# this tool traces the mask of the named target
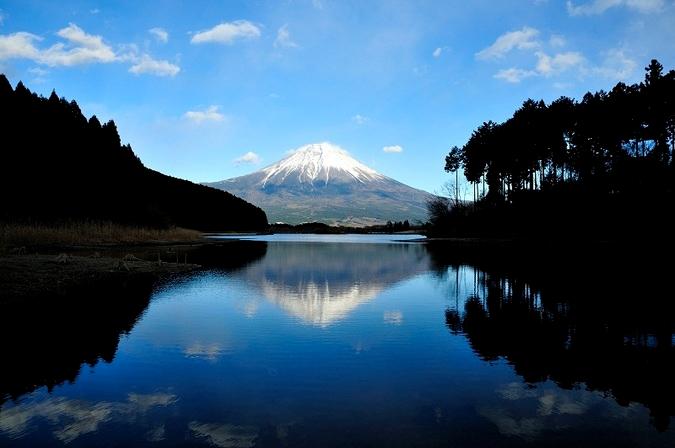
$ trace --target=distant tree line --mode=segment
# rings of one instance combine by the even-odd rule
[[[165,175],[145,167],[128,144],[122,144],[115,124],[112,120],[102,124],[95,115],[88,119],[82,113],[77,103],[60,97],[53,91],[48,99],[31,93],[20,81],[14,90],[5,76],[0,74],[0,133],[2,140],[0,151],[0,164],[2,168],[0,179],[0,221],[54,223],[79,220],[101,220],[128,224],[165,227],[173,225],[204,230],[255,230],[267,227],[267,218],[262,210],[228,193]]]
[[[304,233],[327,234],[340,234],[353,233],[358,234],[381,233],[391,233],[403,231],[414,230],[423,231],[427,226],[421,223],[411,225],[408,220],[403,221],[387,221],[387,223],[362,227],[354,227],[339,225],[330,225],[320,222],[311,222],[294,225],[283,223],[275,223],[270,225],[269,230],[274,233]]]
[[[388,221],[386,225],[386,231],[390,233],[410,230],[410,225],[408,220],[404,220],[406,221]]]
[[[675,71],[664,73],[663,66],[656,60],[651,60],[642,83],[630,85],[619,83],[609,92],[602,91],[586,94],[580,102],[563,96],[549,104],[529,99],[504,123],[485,122],[476,129],[462,147],[453,147],[445,158],[445,170],[456,175],[460,169],[473,187],[473,205],[459,199],[456,177],[453,201],[437,200],[429,205],[432,225],[454,232],[513,233],[533,231],[570,230],[582,233],[596,226],[595,233],[610,233],[636,230],[619,228],[624,224],[635,224],[646,219],[656,223],[671,212],[675,179]]]

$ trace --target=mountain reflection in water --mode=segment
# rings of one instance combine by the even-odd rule
[[[202,446],[235,447],[451,446],[464,447],[501,446],[675,446],[675,431],[669,419],[675,414],[673,331],[675,317],[663,271],[592,260],[560,265],[522,264],[512,257],[468,260],[440,246],[388,242],[379,237],[378,244],[324,242],[237,242],[193,255],[210,269],[160,285],[128,285],[124,288],[100,290],[43,304],[0,309],[3,362],[0,372],[0,446]]]
[[[373,299],[386,288],[428,270],[429,260],[424,246],[419,244],[352,244],[332,243],[302,244],[268,243],[267,255],[240,274],[247,283],[260,289],[264,297],[304,323],[320,326],[327,326],[344,318],[361,304]]]

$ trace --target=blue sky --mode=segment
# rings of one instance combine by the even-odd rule
[[[77,100],[85,114],[116,121],[123,141],[130,144],[148,167],[194,181],[214,181],[249,173],[281,158],[289,150],[311,142],[332,141],[378,171],[419,188],[438,193],[451,176],[443,172],[444,157],[451,145],[462,145],[476,126],[487,120],[503,121],[528,97],[549,101],[563,95],[580,98],[586,90],[608,89],[618,81],[639,82],[651,57],[659,59],[668,70],[675,68],[675,6],[673,0],[581,0],[570,2],[549,0],[405,1],[389,0],[185,1],[121,2],[3,0],[0,4],[0,68],[14,84],[21,79],[32,90],[47,96],[54,87],[60,96]]]

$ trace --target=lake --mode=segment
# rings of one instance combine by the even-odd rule
[[[601,269],[592,263],[521,267],[509,262],[466,261],[446,248],[406,241],[418,236],[330,236],[274,235],[254,238],[236,247],[252,256],[150,288],[130,288],[125,297],[110,297],[104,290],[72,303],[53,303],[38,309],[3,310],[0,348],[4,356],[0,376],[0,446],[25,447],[54,446],[379,447],[449,446],[458,447],[509,446],[675,446],[674,321],[668,278],[616,260]]]

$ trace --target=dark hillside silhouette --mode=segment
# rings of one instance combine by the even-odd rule
[[[630,86],[620,82],[609,92],[587,93],[580,102],[563,96],[549,104],[529,99],[504,123],[486,122],[477,128],[463,147],[454,147],[446,158],[445,170],[455,174],[460,168],[473,187],[473,204],[464,203],[456,197],[445,206],[437,201],[429,207],[438,233],[493,235],[569,234],[592,236],[623,236],[648,229],[652,235],[668,235],[672,234],[673,193],[675,182],[675,71],[664,73],[662,65],[653,59],[646,69],[645,81]]]
[[[111,221],[119,223],[162,227],[172,225],[203,230],[255,230],[267,227],[267,218],[262,210],[228,193],[162,174],[145,167],[128,144],[122,145],[115,123],[111,121],[101,124],[96,116],[86,119],[75,101],[68,101],[53,92],[48,99],[31,93],[20,81],[14,90],[5,76],[0,74],[0,133],[2,140],[0,151],[0,164],[2,171],[0,178],[0,221],[54,223],[87,220]]]

